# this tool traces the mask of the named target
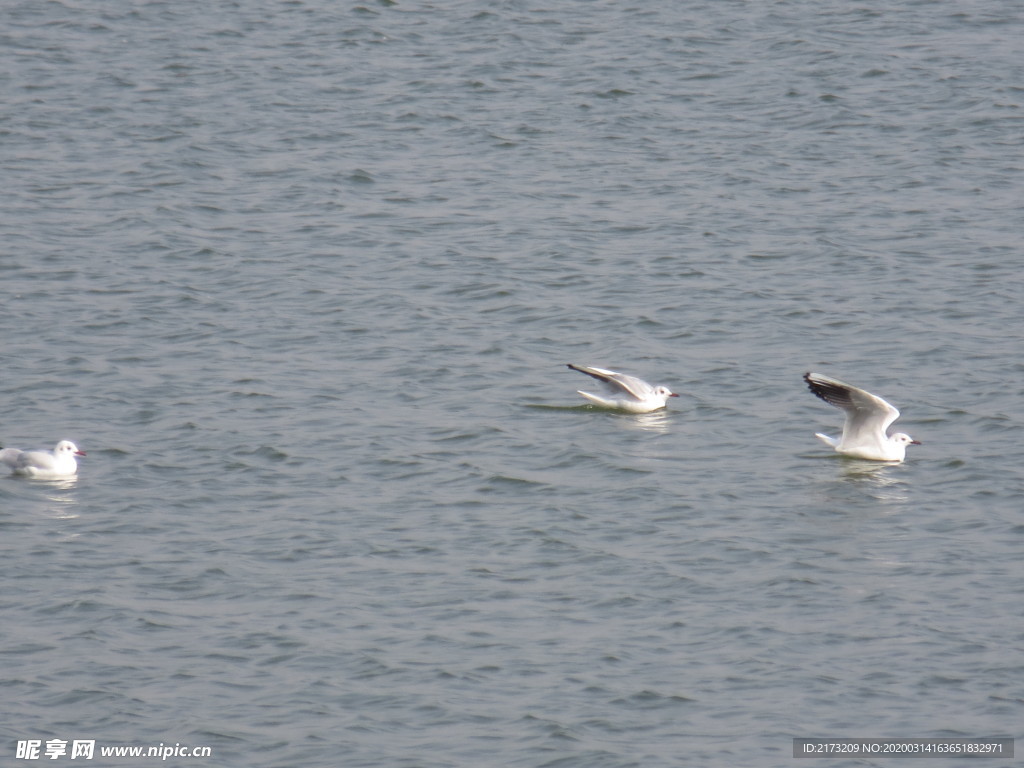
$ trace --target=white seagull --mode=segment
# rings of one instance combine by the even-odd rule
[[[886,430],[900,415],[899,411],[888,402],[868,392],[822,374],[807,372],[803,377],[811,392],[826,402],[845,411],[846,417],[841,438],[830,437],[821,433],[815,433],[817,437],[841,454],[863,459],[896,462],[903,462],[907,445],[920,445],[920,442],[901,432],[889,435]]]
[[[567,364],[567,367],[590,376],[602,382],[610,394],[609,398],[578,390],[583,397],[602,407],[625,410],[637,413],[645,413],[664,408],[669,397],[679,397],[664,386],[653,386],[636,377],[600,368]]]
[[[77,471],[77,464],[75,456],[85,456],[86,452],[80,451],[72,441],[62,440],[57,444],[52,452],[43,449],[24,451],[14,448],[0,449],[0,462],[8,465],[14,473],[32,478],[46,480],[64,478],[75,475]]]

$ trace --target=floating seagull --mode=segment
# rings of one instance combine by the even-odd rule
[[[55,447],[53,451],[41,450],[24,451],[14,448],[0,449],[0,462],[9,465],[14,473],[37,479],[53,479],[64,478],[75,475],[77,471],[77,464],[75,456],[86,456],[85,452],[79,450],[72,441],[62,440]]]
[[[567,364],[568,368],[584,373],[604,383],[611,397],[604,397],[578,390],[579,394],[599,406],[630,411],[637,413],[645,413],[664,408],[669,397],[679,397],[664,386],[654,387],[641,379],[628,375],[600,368]]]
[[[841,438],[835,438],[816,432],[817,437],[841,454],[864,459],[897,462],[903,462],[907,445],[917,445],[921,443],[904,433],[887,434],[886,429],[901,415],[896,408],[881,398],[833,378],[820,374],[808,372],[803,377],[811,392],[826,402],[845,411],[846,417]]]

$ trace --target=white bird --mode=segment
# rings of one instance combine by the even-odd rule
[[[669,397],[679,397],[664,386],[653,386],[636,377],[600,368],[567,364],[567,367],[590,376],[602,382],[611,396],[605,397],[578,390],[583,397],[602,407],[625,410],[637,413],[645,413],[664,408]]]
[[[52,452],[43,449],[24,451],[14,448],[0,449],[0,462],[8,465],[15,474],[21,475],[37,479],[53,479],[64,478],[75,475],[77,471],[77,462],[74,456],[85,456],[86,452],[80,451],[72,441],[62,440],[57,444]]]
[[[907,445],[918,445],[922,443],[901,432],[888,435],[886,430],[900,415],[899,411],[888,402],[868,392],[822,374],[807,372],[803,377],[811,392],[826,402],[845,411],[846,417],[841,438],[836,438],[815,432],[817,437],[841,454],[864,459],[883,461],[903,462]]]

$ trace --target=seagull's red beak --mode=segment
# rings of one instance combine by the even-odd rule
[[[85,452],[81,450],[77,450],[76,452],[75,450],[75,455],[81,456],[85,456],[87,455],[86,452]]]
[[[681,396],[677,393],[671,393],[670,392],[669,397],[678,397]]]
[[[920,441],[916,440],[912,440],[908,443],[911,445],[921,445],[922,443]]]

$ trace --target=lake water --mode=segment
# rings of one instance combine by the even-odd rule
[[[1011,0],[903,2],[436,2],[12,0],[0,12],[2,444],[47,447],[66,437],[88,452],[76,480],[53,484],[0,476],[2,764],[28,765],[24,741],[68,740],[68,754],[38,760],[73,766],[70,741],[95,741],[94,765],[152,765],[154,760],[101,757],[108,745],[206,746],[211,756],[167,759],[165,764],[293,768],[569,768],[791,766],[794,737],[1024,737],[1024,481],[1022,348],[1024,149],[1024,10]],[[840,429],[842,414],[809,394],[800,377],[813,368],[870,389],[902,408],[899,427],[923,442],[900,466],[842,460],[812,436]],[[591,383],[566,362],[622,369],[683,393],[666,411],[637,417],[586,408],[575,390]],[[886,759],[829,758],[808,765],[890,765]]]

